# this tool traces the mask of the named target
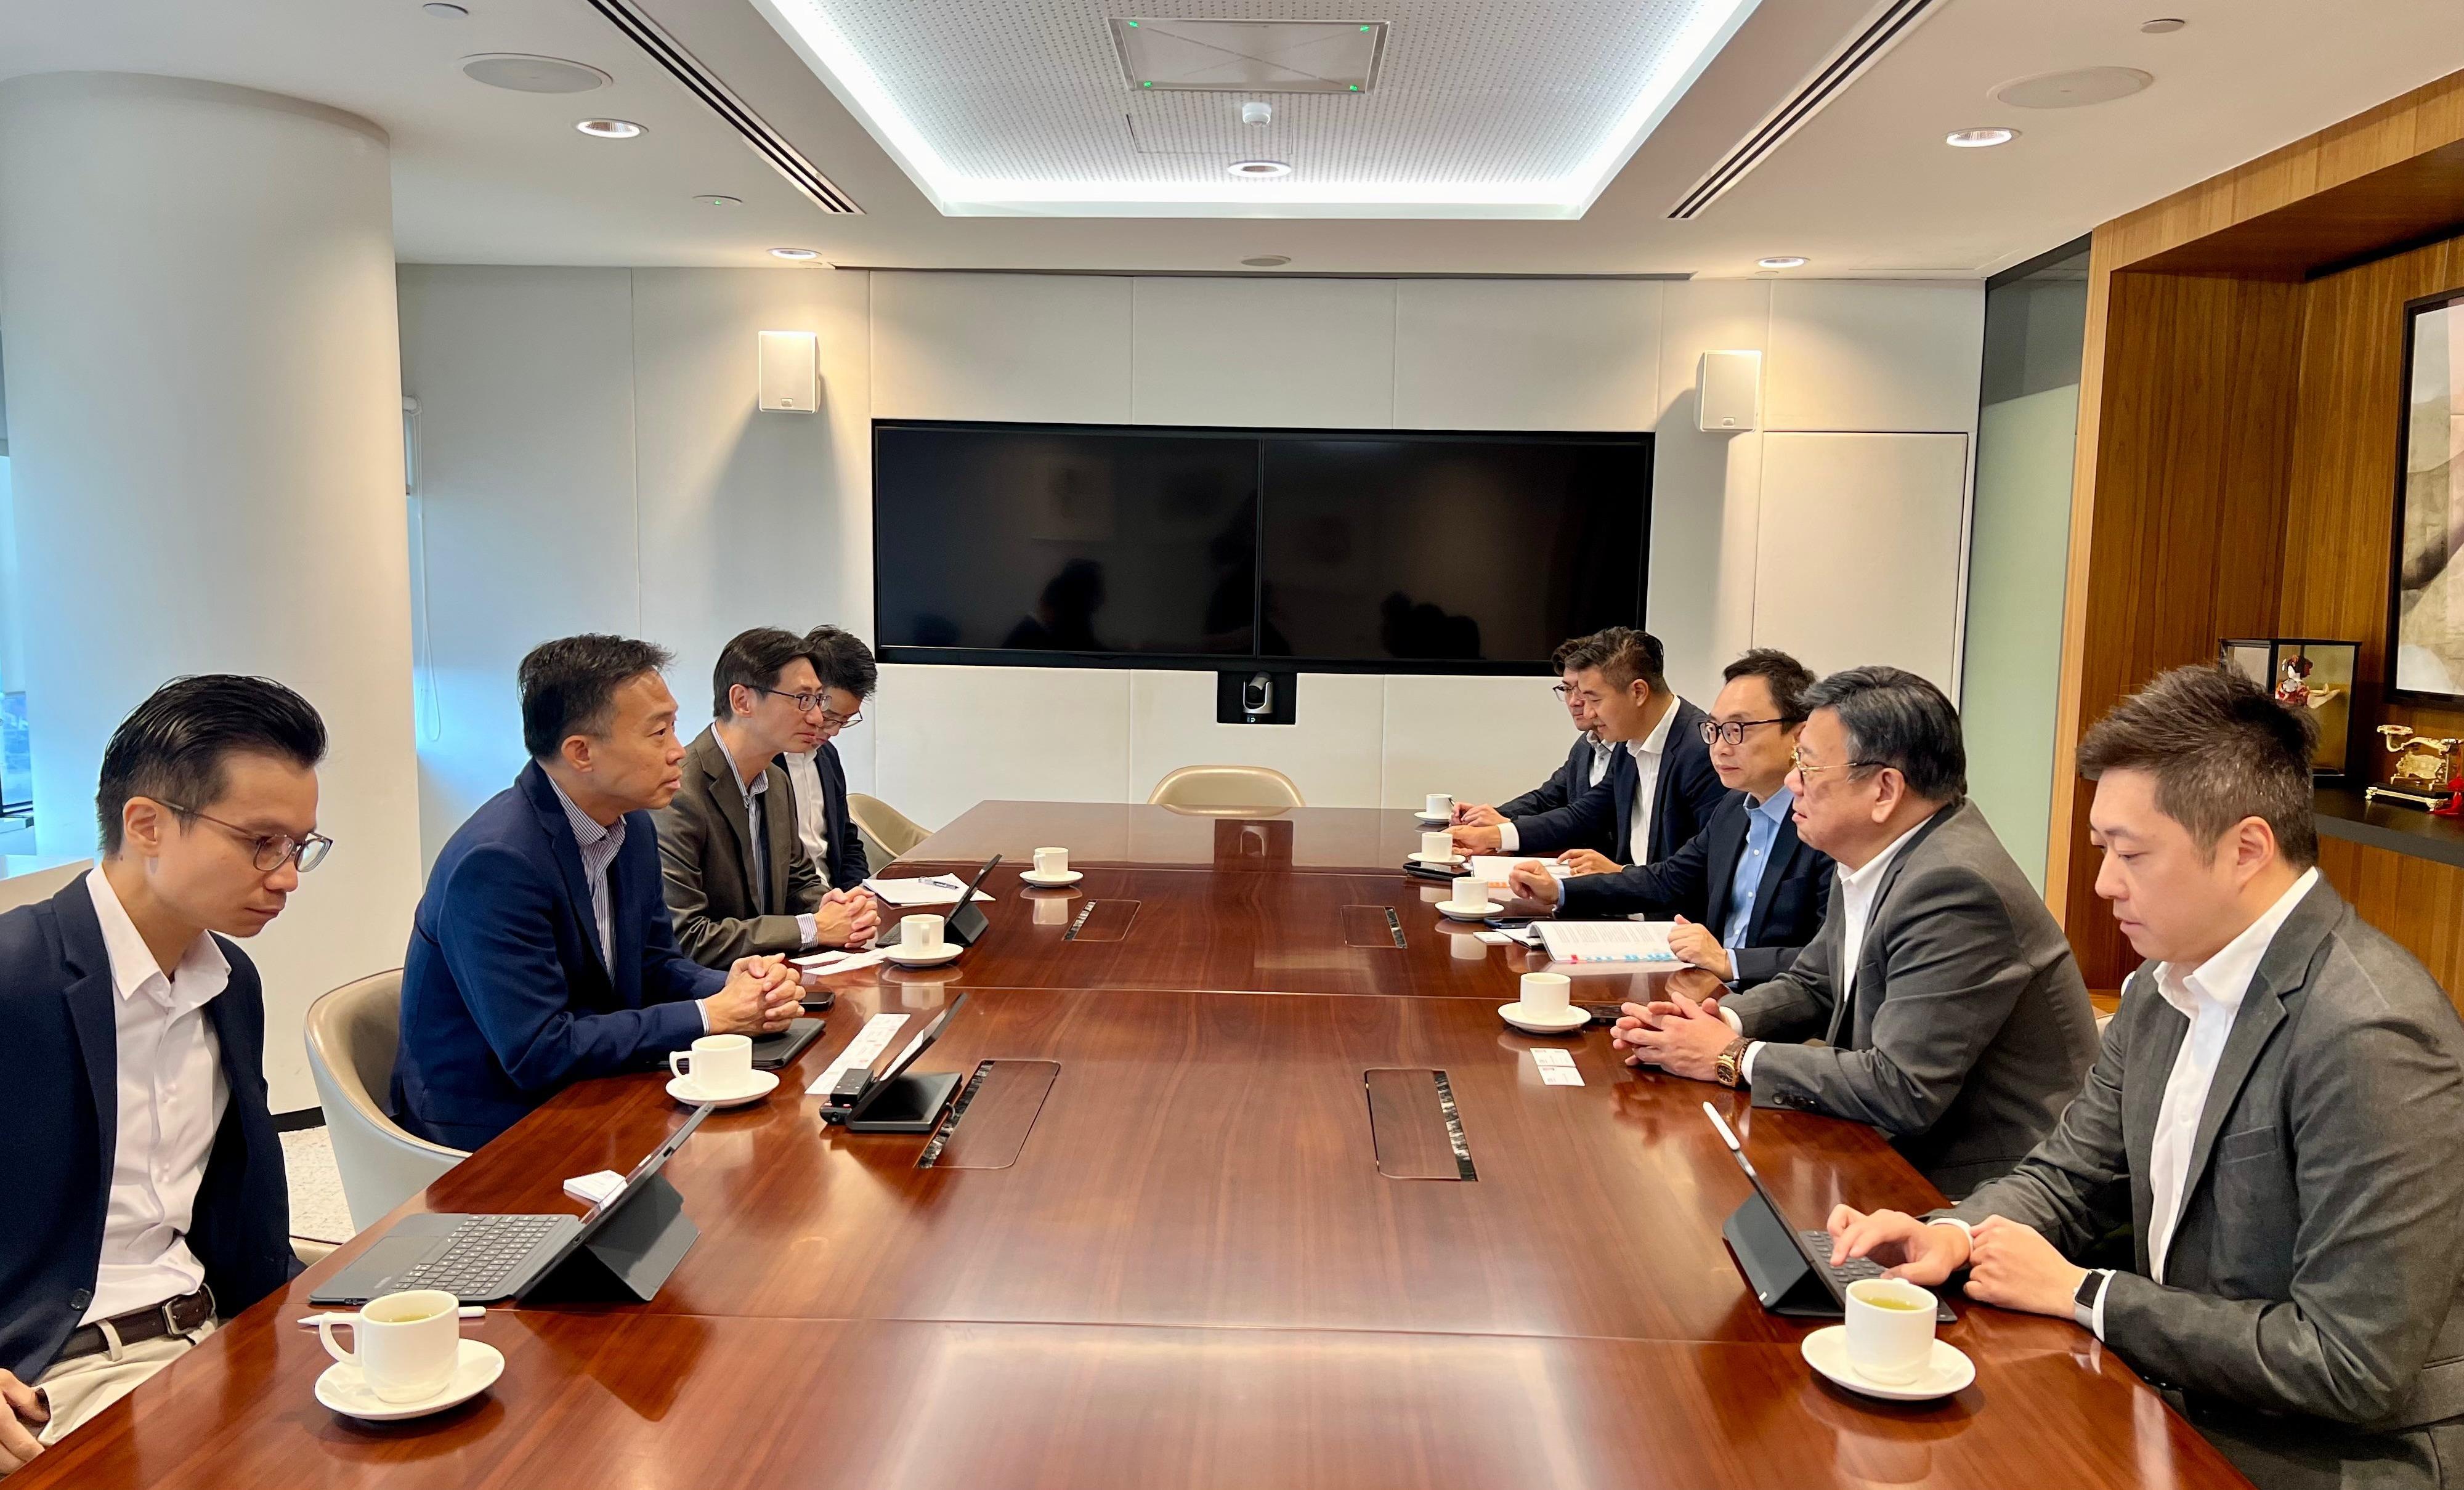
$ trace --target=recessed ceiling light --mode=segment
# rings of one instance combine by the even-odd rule
[[[1292,261],[1288,255],[1269,254],[1244,258],[1241,262],[1245,266],[1255,268],[1278,268],[1288,264]]]
[[[1986,148],[2007,143],[2017,138],[2017,131],[2005,127],[1994,126],[1963,129],[1952,132],[1946,137],[1946,142],[1951,146],[1963,148]]]
[[[820,255],[819,252],[806,248],[780,247],[767,251],[772,256],[787,260],[804,261],[818,259]]]
[[[604,87],[612,80],[606,73],[583,63],[557,57],[520,54],[482,54],[462,58],[458,66],[473,80],[495,87],[532,94],[573,94]]]
[[[430,0],[420,7],[425,13],[434,17],[451,19],[467,17],[469,12],[465,7],[443,0]]]
[[[581,132],[593,137],[610,139],[629,139],[644,134],[644,126],[629,121],[604,119],[579,121],[575,127]]]
[[[1288,164],[1274,161],[1255,160],[1235,163],[1227,167],[1228,171],[1237,177],[1252,179],[1266,179],[1286,176],[1291,174],[1292,168]]]
[[[742,205],[740,198],[722,194],[705,194],[696,196],[693,200],[707,206],[723,208]]]
[[[2155,34],[2170,33],[2185,29],[2189,23],[2184,19],[2172,17],[2152,19],[2143,22],[2139,29],[2145,33]]]
[[[1800,255],[1775,255],[1761,258],[1757,260],[1758,267],[1768,270],[1784,270],[1803,267],[1811,261],[1807,257]]]

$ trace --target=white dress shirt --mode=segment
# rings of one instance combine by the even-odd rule
[[[1625,748],[1636,759],[1639,777],[1630,839],[1631,863],[1639,866],[1649,863],[1647,851],[1656,787],[1666,743],[1683,700],[1672,692],[1667,710],[1650,734],[1641,741],[1626,742]],[[1595,748],[1590,782],[1595,787],[1606,774],[1615,747],[1601,748],[1595,734],[1588,734]],[[1512,819],[1500,824],[1499,853],[1510,854],[1520,851],[1519,830]]]
[[[766,768],[759,771],[748,786],[722,732],[715,727],[711,733],[728,765],[731,779],[739,789],[748,825],[750,876],[758,915],[768,901],[768,860],[763,810],[769,780]],[[818,941],[817,915],[805,912],[795,917],[802,945],[809,947]]]
[[[1843,1005],[1852,997],[1857,971],[1874,906],[1889,866],[1925,822],[1921,822],[1893,841],[1859,869],[1838,868],[1837,876],[1843,899],[1843,933],[1837,980],[1836,1003]],[[1757,1041],[1747,1048],[1739,1066],[1744,1079],[1750,1084],[1753,1061],[1761,1042]],[[1741,1022],[1733,1013],[1722,1009],[1732,1028],[1741,1028]]]
[[[204,1007],[229,984],[230,964],[211,934],[200,932],[168,977],[163,973],[99,866],[85,877],[110,963],[115,998],[117,1074],[117,1122],[105,1224],[95,1286],[80,1325],[143,1309],[193,1292],[204,1282],[204,1269],[186,1243],[197,1194],[230,1094],[219,1063],[219,1044]]]
[[[817,752],[786,753],[782,758],[791,782],[800,839],[804,855],[822,866],[824,881],[829,881],[827,823],[823,783],[817,766]]]

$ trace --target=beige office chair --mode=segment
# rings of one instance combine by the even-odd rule
[[[849,793],[847,800],[848,813],[864,843],[869,869],[875,874],[904,856],[930,836],[929,831],[879,799],[869,795]]]
[[[92,860],[81,860],[0,880],[0,911],[49,899],[67,884],[80,877],[93,867]]]
[[[1300,790],[1289,778],[1272,768],[1242,765],[1191,765],[1173,770],[1160,779],[1148,798],[1149,803],[1202,815],[1223,815],[1274,812],[1306,805]]]
[[[388,1087],[399,1039],[401,970],[366,976],[326,994],[310,1006],[306,1019],[307,1052],[353,1224],[365,1229],[467,1156],[465,1151],[428,1142],[406,1131],[385,1114],[381,1095]]]

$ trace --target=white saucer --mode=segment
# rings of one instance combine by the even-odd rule
[[[1073,869],[1062,871],[1058,874],[1047,876],[1031,869],[1021,872],[1021,878],[1023,883],[1040,887],[1056,887],[1076,884],[1084,878],[1083,871]]]
[[[1451,824],[1453,821],[1451,815],[1433,815],[1423,812],[1417,811],[1413,814],[1417,822],[1434,826]]]
[[[1499,1006],[1497,1012],[1502,1019],[1515,1028],[1536,1034],[1559,1034],[1572,1032],[1589,1022],[1591,1015],[1581,1007],[1571,1007],[1560,1016],[1545,1016],[1528,1012],[1519,1001]]]
[[[1865,1379],[1848,1361],[1845,1326],[1832,1326],[1815,1331],[1801,1342],[1801,1354],[1815,1369],[1843,1388],[1870,1396],[1896,1401],[1927,1401],[1949,1395],[1969,1387],[1976,1374],[1971,1361],[1956,1348],[1937,1337],[1932,1344],[1932,1352],[1926,1368],[1916,1379],[1905,1384],[1888,1385]]]
[[[1417,852],[1409,856],[1411,862],[1428,866],[1463,865],[1466,861],[1466,857],[1459,853],[1442,856],[1432,856]]]
[[[726,1095],[711,1095],[706,1093],[688,1077],[674,1077],[667,1084],[666,1090],[671,1097],[687,1106],[708,1106],[724,1108],[745,1105],[764,1098],[777,1088],[781,1080],[775,1071],[755,1070],[746,1087]]]
[[[319,1376],[314,1389],[317,1399],[334,1412],[361,1420],[379,1422],[404,1420],[441,1412],[470,1400],[495,1383],[504,1370],[504,1358],[496,1348],[485,1343],[466,1338],[460,1341],[456,1369],[448,1386],[434,1396],[403,1403],[390,1402],[377,1396],[367,1386],[361,1367],[338,1361]]]
[[[1502,911],[1505,908],[1499,903],[1485,901],[1476,907],[1464,907],[1456,902],[1449,900],[1436,903],[1436,909],[1442,914],[1453,919],[1468,921],[1484,920]]]
[[[931,967],[939,966],[955,960],[964,949],[957,943],[945,942],[939,951],[928,953],[910,952],[903,945],[893,944],[882,949],[885,959],[904,967]]]

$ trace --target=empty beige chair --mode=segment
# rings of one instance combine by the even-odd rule
[[[384,1113],[382,1093],[388,1088],[399,1038],[401,969],[366,976],[330,992],[313,1003],[306,1017],[307,1051],[353,1225],[365,1229],[467,1156],[465,1151],[430,1143],[408,1133]]]
[[[1204,814],[1272,812],[1306,805],[1299,788],[1288,777],[1271,768],[1243,765],[1192,765],[1175,769],[1160,779],[1149,797],[1149,803]]]
[[[879,799],[869,795],[849,793],[847,800],[848,814],[863,840],[869,870],[875,874],[904,856],[930,836],[929,831]]]
[[[0,880],[0,911],[49,899],[69,883],[82,876],[93,867],[93,860],[81,860]]]

